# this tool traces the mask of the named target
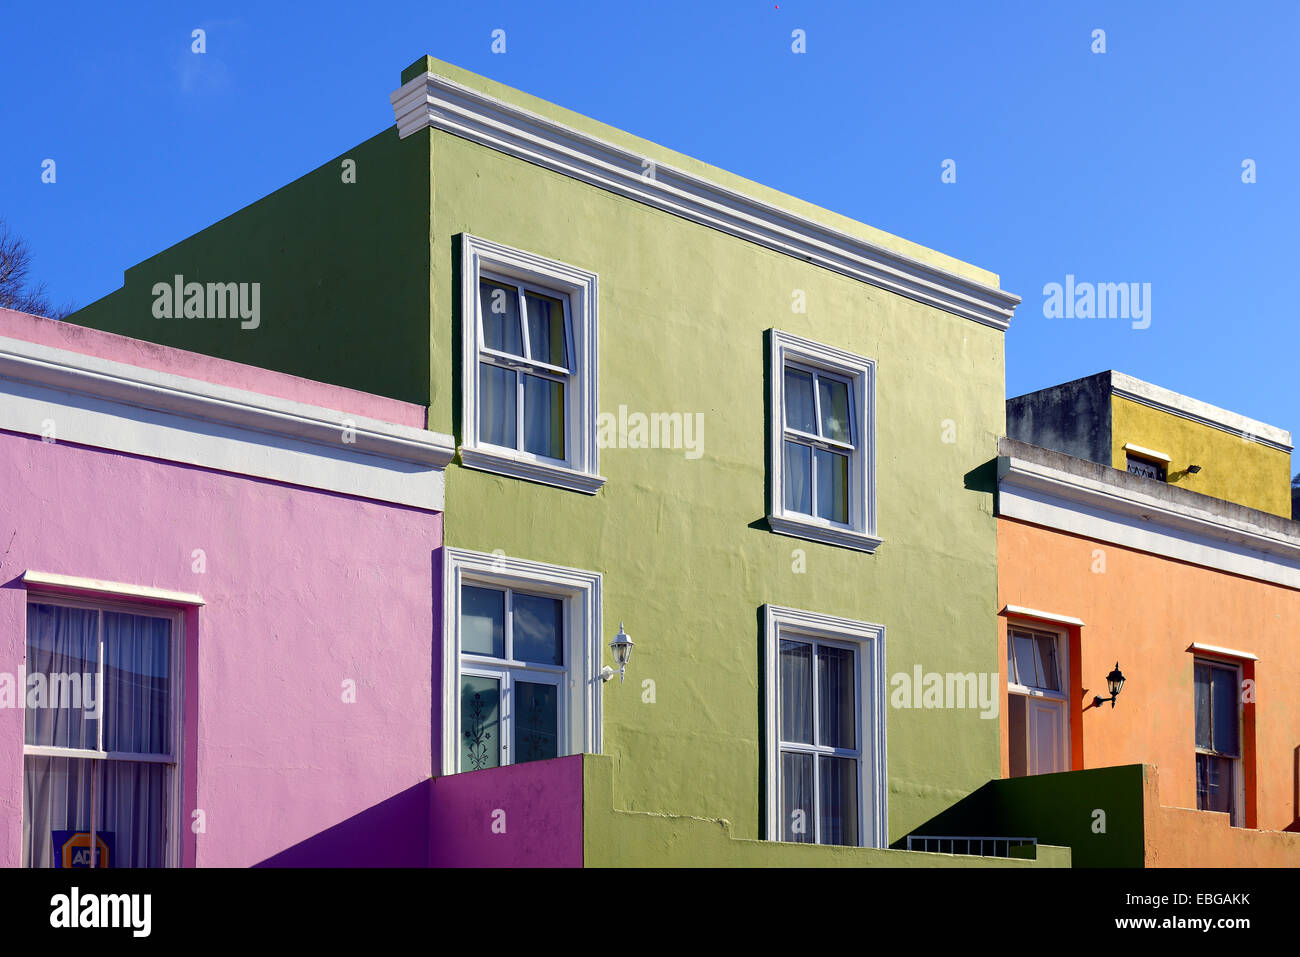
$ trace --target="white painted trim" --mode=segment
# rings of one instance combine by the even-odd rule
[[[1014,295],[900,253],[692,174],[655,161],[653,176],[646,176],[647,157],[427,71],[390,94],[400,138],[428,127],[442,130],[580,181],[871,284],[996,329],[1006,330],[1020,298]]]
[[[999,456],[998,515],[1223,571],[1300,589],[1300,536],[1289,536],[1245,521],[1228,519],[1189,503],[1179,503],[1013,456]]]
[[[999,614],[1009,616],[1029,618],[1066,625],[1082,627],[1085,623],[1080,618],[1048,612],[1021,606],[1006,604]]]
[[[53,424],[55,441],[99,448],[434,510],[443,509],[443,470],[455,453],[452,436],[387,422],[9,338],[0,338],[0,429],[41,436],[47,421]]]
[[[202,606],[206,603],[201,595],[158,588],[31,570],[26,570],[22,577],[23,583],[30,589],[38,590],[46,588],[108,598],[119,597],[127,600],[142,599],[180,606]]]
[[[1187,650],[1194,653],[1203,653],[1223,656],[1241,660],[1260,661],[1257,656],[1249,652],[1200,643],[1192,643]]]
[[[1292,438],[1290,432],[1211,405],[1112,370],[1110,387],[1114,395],[1202,424],[1235,434],[1242,439],[1255,442],[1286,452],[1292,452]]]
[[[1132,443],[1127,443],[1122,447],[1126,452],[1130,452],[1140,457],[1162,461],[1166,463],[1171,463],[1171,458],[1167,454],[1149,449],[1143,447]]]
[[[464,466],[594,495],[606,481],[599,473],[598,420],[598,278],[595,273],[464,233],[461,237],[461,306],[462,378],[461,462]],[[478,361],[482,346],[478,296],[479,276],[483,270],[557,291],[568,299],[574,365],[566,383],[566,459],[558,464],[517,450],[504,449],[478,441]]]
[[[857,644],[860,746],[862,754],[859,762],[860,836],[863,847],[888,847],[887,705],[885,643],[885,626],[769,604],[764,605],[764,719],[766,839],[781,841],[779,777],[780,734],[779,729],[779,639],[784,635],[809,637]]]
[[[448,547],[443,549],[442,706],[442,738],[439,765],[441,775],[456,774],[461,743],[459,696],[461,665],[459,626],[461,585],[466,582],[550,593],[569,599],[566,620],[572,632],[566,647],[581,651],[581,660],[566,664],[569,686],[565,697],[569,707],[566,726],[567,753],[602,753],[602,696],[604,683],[599,676],[603,661],[602,574],[507,556]]]
[[[769,447],[768,470],[771,490],[767,520],[773,532],[873,553],[883,542],[876,530],[875,360],[773,329],[769,333]],[[832,523],[820,518],[787,510],[784,505],[784,368],[788,362],[827,371],[851,380],[854,421],[857,427],[856,446],[850,457],[850,523],[846,526]]]

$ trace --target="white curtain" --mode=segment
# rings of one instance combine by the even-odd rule
[[[48,604],[28,604],[28,618],[26,671],[30,693],[26,716],[25,743],[33,745],[94,749],[98,747],[98,721],[92,710],[85,707],[66,707],[67,702],[54,700],[55,688],[67,689],[69,680],[76,680],[79,696],[86,690],[91,690],[99,697],[94,681],[98,671],[98,611]],[[43,685],[44,696],[34,697]]]

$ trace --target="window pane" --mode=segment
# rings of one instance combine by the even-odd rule
[[[830,521],[848,523],[848,456],[820,449],[816,449],[817,493],[817,512],[819,516]]]
[[[813,743],[812,687],[812,645],[802,642],[780,640],[780,653],[781,740],[794,743]]]
[[[58,832],[88,832],[91,824],[92,775],[98,762],[80,759],[57,758],[29,755],[24,757],[23,793],[24,797],[22,862],[24,867],[54,867],[55,844],[61,848],[73,835]]]
[[[532,358],[553,365],[568,368],[563,304],[560,300],[529,292],[525,294],[527,312],[530,352]]]
[[[848,443],[852,442],[849,425],[849,389],[847,383],[834,379],[818,376],[818,382],[820,395],[821,429],[822,436],[837,441]]]
[[[1210,698],[1210,669],[1208,665],[1199,662],[1194,665],[1194,693],[1195,739],[1196,747],[1207,750],[1212,750],[1212,742]]]
[[[513,286],[488,280],[480,280],[480,306],[483,328],[484,344],[489,348],[523,357],[520,321],[518,313],[518,290]]]
[[[812,804],[813,798],[813,755],[782,752],[780,756],[781,764],[781,794],[782,840],[789,842],[811,843],[815,840]]]
[[[1030,774],[1053,773],[1066,770],[1063,749],[1063,732],[1064,710],[1062,702],[1030,698],[1027,703],[1029,721],[1030,751]]]
[[[819,744],[830,747],[851,749],[856,747],[856,706],[854,670],[854,651],[822,644],[817,651],[817,673],[819,697]]]
[[[857,761],[853,759],[821,756],[819,760],[820,792],[820,844],[855,846],[859,845],[858,826],[858,792]]]
[[[29,604],[27,608],[27,641],[26,686],[20,690],[25,696],[26,717],[25,740],[26,744],[98,749],[101,690],[98,685],[99,659],[99,624],[97,611],[49,604]]]
[[[814,409],[813,386],[813,378],[811,374],[800,370],[787,368],[784,373],[784,384],[786,427],[817,435]]]
[[[1008,738],[1009,776],[1014,777],[1026,776],[1029,772],[1029,761],[1026,696],[1019,694],[1008,694]]]
[[[1057,640],[1049,636],[1036,636],[1038,651],[1039,679],[1039,687],[1046,690],[1057,691],[1061,690],[1059,667],[1057,656]]]
[[[784,444],[784,455],[785,463],[783,476],[785,509],[805,514],[811,514],[811,447],[787,441]]]
[[[558,689],[555,685],[520,681],[514,681],[514,754],[511,764],[554,758],[558,753],[558,708],[557,695]]]
[[[1212,668],[1212,672],[1213,750],[1219,753],[1236,757],[1240,755],[1238,740],[1239,734],[1238,682],[1235,670]]]
[[[499,679],[469,675],[463,675],[461,687],[461,724],[462,740],[461,771],[476,770],[500,766],[500,702]]]
[[[461,637],[462,652],[503,658],[505,654],[504,623],[504,591],[468,585],[462,588]]]
[[[495,445],[511,448],[517,448],[516,412],[517,398],[516,375],[514,371],[487,363],[480,362],[479,433],[481,441]]]
[[[164,851],[169,809],[167,798],[168,765],[119,761],[109,761],[104,765],[102,811],[96,830],[108,845],[112,867],[165,867]]]
[[[564,388],[561,382],[524,373],[524,402],[525,448],[528,452],[557,459],[565,459],[564,434]]]
[[[107,751],[164,754],[171,753],[171,622],[166,619],[118,613],[104,612],[105,704],[104,746]]]
[[[1014,654],[1019,684],[1030,687],[1035,686],[1037,677],[1033,637],[1024,633],[1013,633]]]
[[[560,599],[516,593],[513,596],[513,655],[515,660],[545,664],[564,665],[563,642],[563,604]]]
[[[1197,784],[1197,809],[1231,813],[1233,790],[1232,760],[1225,758],[1203,754],[1196,754]]]

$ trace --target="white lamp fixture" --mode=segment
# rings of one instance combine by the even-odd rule
[[[609,646],[619,667],[618,673],[622,684],[624,679],[626,667],[629,660],[634,643],[624,631],[623,621],[620,621],[620,630],[610,642]],[[606,665],[602,670],[601,675],[602,680],[608,682],[614,675],[614,669]]]

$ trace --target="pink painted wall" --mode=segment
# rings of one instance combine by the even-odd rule
[[[210,867],[273,864],[424,865],[428,863],[431,744],[440,734],[433,690],[442,518],[439,514],[0,431],[0,670],[16,675],[24,657],[27,594],[20,577],[28,569],[201,594],[207,604],[186,614],[185,748],[183,762],[186,820],[195,808],[206,812],[206,833],[184,833],[183,863]],[[317,384],[0,310],[0,333],[158,368],[395,421],[424,422],[423,409]],[[23,709],[0,707],[0,865],[17,867],[21,859]],[[343,680],[355,681],[356,703],[342,701]],[[192,571],[194,549],[206,553],[206,573]]]
[[[402,425],[424,428],[427,422],[425,406],[388,398],[88,328],[0,308],[0,337],[7,337],[154,370],[193,378],[219,385],[244,389],[287,400],[300,402]]]
[[[433,781],[430,823],[430,864],[439,867],[583,867],[583,755],[574,756],[442,777]]]

